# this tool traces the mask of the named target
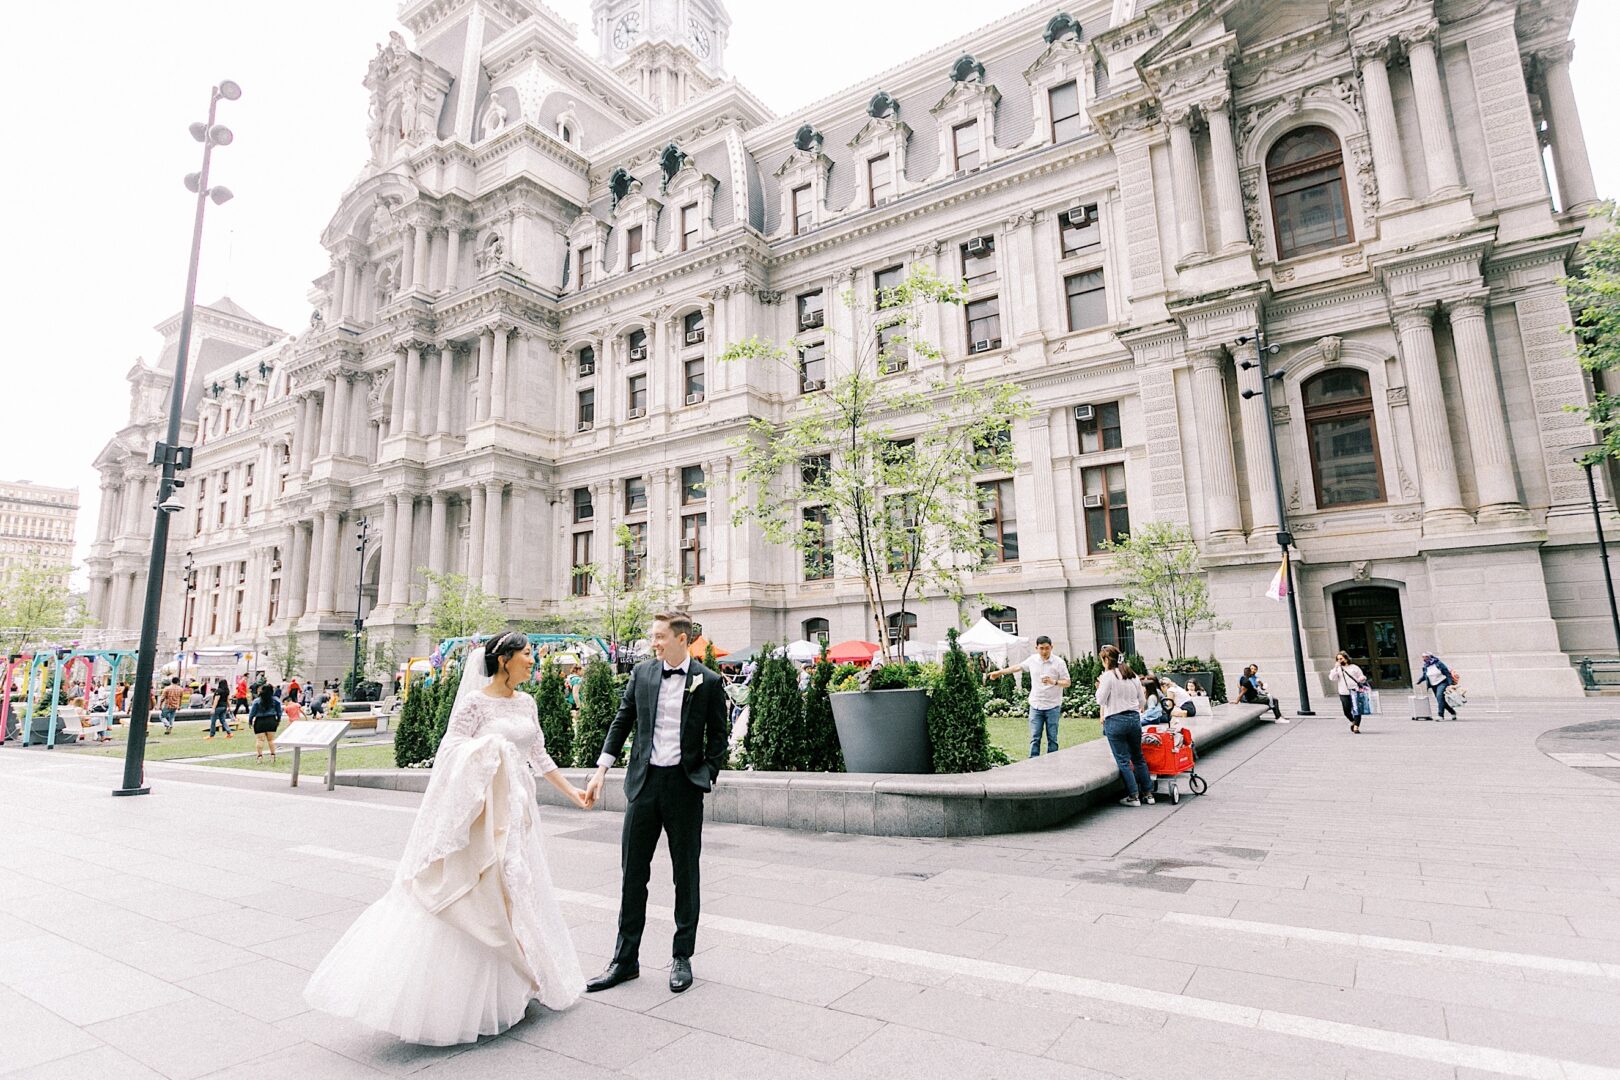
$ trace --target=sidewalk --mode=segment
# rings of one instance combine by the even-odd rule
[[[0,1078],[272,1078],[540,1076],[679,1078],[1163,1078],[1620,1078],[1620,787],[1537,750],[1543,731],[1609,716],[1618,706],[1600,701],[1552,717],[1521,711],[1441,725],[1375,717],[1354,737],[1331,715],[1260,730],[1199,762],[1211,792],[1173,807],[1109,808],[1039,833],[943,841],[830,835],[713,824],[705,831],[703,920],[692,991],[672,997],[655,965],[670,933],[667,859],[658,856],[643,978],[554,1015],[536,1009],[515,1031],[469,1048],[421,1050],[305,1010],[299,994],[307,974],[363,906],[386,889],[417,798],[393,791],[288,789],[285,780],[199,766],[153,764],[151,797],[113,800],[119,761],[0,749]],[[612,941],[618,879],[618,815],[545,809],[553,868],[587,971],[603,965]]]

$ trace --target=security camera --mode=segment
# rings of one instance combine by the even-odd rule
[[[172,514],[184,509],[184,505],[178,498],[171,497],[157,504],[155,508],[166,514]]]

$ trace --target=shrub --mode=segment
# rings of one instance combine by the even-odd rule
[[[927,717],[935,773],[953,773],[983,771],[991,767],[990,743],[980,691],[980,680],[966,654],[957,643],[957,632],[952,628],[948,633],[949,648],[944,658],[941,685],[930,696]]]
[[[718,670],[716,653],[712,642],[706,642],[704,653],[702,659],[702,664],[712,670]]]
[[[547,751],[560,766],[574,761],[574,736],[572,710],[569,705],[566,686],[562,674],[549,656],[543,663],[538,681],[530,682],[525,688],[533,697],[536,703],[539,724]]]
[[[1095,696],[1095,687],[1072,685],[1064,693],[1061,709],[1061,716],[1097,718],[1101,712]]]
[[[462,675],[462,670],[459,666],[453,669],[447,667],[436,682],[436,688],[433,699],[433,724],[430,738],[428,759],[434,757],[446,731],[455,701]]]
[[[407,696],[401,711],[393,742],[396,767],[404,768],[419,764],[433,755],[433,748],[430,742],[436,710],[435,686],[418,683]]]
[[[865,688],[871,691],[915,688],[923,685],[921,666],[916,661],[902,661],[868,669],[868,674]]]
[[[1094,654],[1089,652],[1076,659],[1064,661],[1070,673],[1071,681],[1076,684],[1083,683],[1088,686],[1094,688],[1103,671],[1101,660]]]
[[[991,699],[1004,701],[1011,705],[1016,703],[1022,679],[1022,671],[1012,675],[1004,676],[989,681],[989,691]]]
[[[767,643],[764,659],[760,661],[750,693],[750,716],[745,745],[745,757],[748,764],[757,769],[774,771],[802,769],[807,756],[804,724],[803,699],[798,688],[798,676],[794,663],[785,656],[770,656],[773,647]]]
[[[1139,675],[1146,674],[1151,670],[1142,656],[1137,653],[1133,652],[1126,655],[1125,660],[1132,670]]]
[[[833,716],[829,689],[834,673],[834,665],[823,656],[815,665],[803,702],[803,727],[806,752],[804,766],[807,771],[842,772],[846,770]]]
[[[1222,704],[1227,702],[1227,690],[1223,670],[1219,660],[1212,656],[1208,658],[1193,656],[1173,659],[1155,668],[1155,672],[1182,674],[1197,672],[1208,672],[1210,676],[1203,687],[1213,704]]]
[[[1007,717],[1019,715],[1019,710],[1016,704],[1003,698],[993,697],[984,702],[983,710],[987,717]]]
[[[620,696],[620,692],[611,668],[606,661],[598,657],[587,662],[581,693],[582,704],[579,713],[574,758],[578,767],[593,767],[603,749],[609,728],[617,713]]]

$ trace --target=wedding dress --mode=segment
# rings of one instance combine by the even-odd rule
[[[554,892],[536,812],[535,778],[557,768],[546,752],[533,699],[526,693],[500,699],[463,686],[435,760],[431,778],[390,890],[359,916],[312,975],[304,996],[313,1007],[423,1045],[454,1045],[504,1031],[523,1017],[531,999],[557,1011],[573,1004],[584,989],[584,975]],[[481,649],[468,658],[468,680],[480,684],[483,663]]]

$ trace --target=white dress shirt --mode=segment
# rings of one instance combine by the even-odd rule
[[[654,766],[669,767],[680,765],[681,756],[680,733],[683,702],[691,660],[689,655],[680,665],[669,665],[660,660],[657,672],[660,681],[655,710],[651,753],[649,763]],[[603,753],[598,760],[598,766],[611,767],[615,759]],[[663,673],[666,668],[679,669],[683,675],[665,677]]]

